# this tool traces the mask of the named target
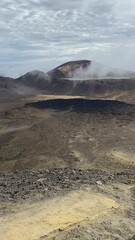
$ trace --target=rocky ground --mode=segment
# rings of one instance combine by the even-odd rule
[[[68,192],[72,190],[79,189],[85,186],[85,187],[91,185],[99,186],[107,184],[118,183],[132,185],[135,183],[135,173],[120,173],[112,174],[98,170],[94,170],[72,169],[56,169],[50,170],[46,170],[38,171],[13,172],[5,173],[0,173],[0,203],[10,202],[15,203],[21,200],[22,201],[26,199],[31,199],[37,195],[39,200],[44,199],[55,196],[59,193]]]
[[[9,110],[5,112],[1,112],[0,127],[0,235],[0,239],[5,240],[43,240],[47,239],[54,240],[72,240],[76,239],[87,240],[92,239],[131,240],[135,239],[135,147],[135,108],[133,104],[120,103],[116,101],[102,102],[87,102],[79,100],[72,100],[64,102],[54,101],[30,104]]]
[[[66,169],[54,169],[52,170],[33,171],[2,173],[0,175],[0,188],[1,192],[0,196],[1,208],[0,221],[1,231],[0,235],[2,240],[14,239],[29,240],[34,239],[38,240],[49,239],[59,239],[63,240],[76,239],[122,239],[133,240],[135,237],[134,233],[135,221],[135,173],[123,173],[111,174],[98,170]]]

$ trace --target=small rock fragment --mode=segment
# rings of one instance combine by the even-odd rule
[[[97,186],[98,185],[102,185],[102,183],[99,179],[98,181],[96,181]]]

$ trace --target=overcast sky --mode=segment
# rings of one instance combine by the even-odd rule
[[[117,67],[122,69],[135,70],[135,0],[52,0],[0,0],[0,75],[16,77],[34,69],[38,69],[43,71],[47,71],[56,66],[69,60],[86,59],[95,61],[111,67]]]

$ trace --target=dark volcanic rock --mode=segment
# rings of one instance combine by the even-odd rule
[[[134,109],[135,108],[134,105],[125,103],[120,101],[104,100],[91,100],[83,99],[79,98],[81,99],[57,99],[42,101],[31,103],[26,104],[25,107],[33,107],[41,109],[47,109],[66,110],[71,110],[79,112],[92,112],[109,113],[109,112],[113,114],[117,113],[118,114],[122,113],[124,109],[124,113],[127,109],[127,111],[132,113],[132,112]]]
[[[110,174],[104,171],[98,170],[94,170],[72,169],[52,169],[54,170],[33,171],[27,172],[29,171],[18,172],[0,173],[0,192],[1,190],[0,198],[0,202],[10,202],[8,201],[16,202],[22,199],[26,199],[31,198],[37,194],[41,193],[42,198],[50,197],[64,190],[65,192],[70,191],[73,189],[78,189],[85,185],[87,186],[92,185],[97,185],[97,182],[101,182],[103,184],[115,183],[133,184],[135,181],[135,174],[131,173],[122,173]]]

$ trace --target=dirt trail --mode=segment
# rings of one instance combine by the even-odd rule
[[[1,129],[0,130],[0,134],[9,133],[19,131],[21,131],[30,127],[30,125],[22,125],[24,126],[12,127],[4,127]]]
[[[40,202],[29,206],[20,206],[20,212],[14,213],[0,218],[0,229],[2,230],[0,235],[0,239],[7,240],[36,240],[42,237],[45,239],[51,236],[56,235],[57,231],[69,229],[71,227],[75,226],[80,223],[85,222],[90,222],[99,218],[100,218],[110,211],[113,211],[113,209],[117,209],[120,206],[114,200],[103,195],[92,191],[89,189],[83,190],[78,191],[72,192],[61,198],[58,197],[54,199],[48,200],[44,202]]]

